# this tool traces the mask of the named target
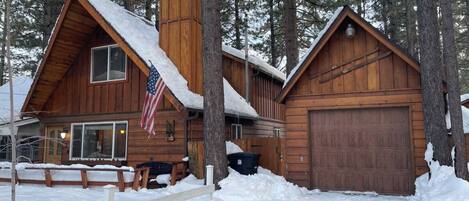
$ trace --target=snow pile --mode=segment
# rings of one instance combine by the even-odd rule
[[[429,178],[430,174],[427,173],[417,178],[416,183],[416,193],[414,199],[420,201],[469,201],[469,182],[463,180],[456,177],[454,171],[453,167],[446,166],[442,166],[437,162],[432,160],[433,156],[433,148],[431,142],[427,146],[427,150],[425,153],[425,159],[427,162],[430,169],[431,174],[430,181]]]
[[[469,109],[464,106],[461,106],[462,113],[463,125],[464,133],[468,134],[469,132]],[[446,123],[447,129],[450,129],[451,127],[450,112],[448,111],[445,117],[446,119]]]
[[[28,93],[30,87],[32,83],[32,79],[26,76],[19,77],[13,78],[13,86],[14,104],[13,102],[14,108],[14,113],[15,121],[19,119],[20,114],[23,104]],[[9,82],[6,82],[4,85],[0,86],[0,124],[7,123],[10,118],[10,111],[9,86]]]
[[[242,152],[244,151],[237,145],[230,141],[227,141],[226,144],[226,153],[227,155],[230,154]]]
[[[214,193],[214,197],[226,201],[253,200],[303,200],[309,192],[306,188],[302,188],[285,180],[283,177],[275,175],[269,171],[260,167],[257,174],[247,176],[239,174],[239,173],[231,169],[228,177],[219,182],[221,189]]]
[[[167,56],[164,50],[159,47],[159,34],[153,23],[127,10],[115,3],[109,0],[89,0],[90,3],[99,13],[113,28],[149,67],[154,64],[160,74],[166,85],[180,102],[187,108],[198,109],[203,109],[203,97],[200,95],[189,90],[186,79],[180,74],[177,68],[174,64]],[[257,112],[251,107],[247,101],[236,92],[228,82],[224,78],[225,108],[225,112],[231,114],[256,118],[258,117]]]

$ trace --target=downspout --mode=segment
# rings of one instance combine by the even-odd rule
[[[187,156],[188,156],[188,144],[189,138],[188,140],[189,130],[189,121],[195,120],[195,119],[199,118],[199,116],[200,112],[196,111],[195,112],[193,116],[190,116],[190,114],[192,112],[188,112],[189,114],[186,118],[185,123],[184,141],[185,146],[184,147],[184,155]]]

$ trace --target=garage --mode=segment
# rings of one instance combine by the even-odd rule
[[[414,179],[410,141],[410,124],[409,107],[386,107],[380,108],[339,109],[329,110],[315,110],[309,112],[311,149],[311,187],[326,190],[334,190],[373,191],[383,194],[411,194],[414,188],[412,184]]]

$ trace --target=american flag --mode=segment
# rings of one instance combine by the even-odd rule
[[[150,71],[150,74],[147,81],[146,93],[140,123],[141,127],[145,129],[149,133],[155,135],[154,122],[157,112],[157,107],[159,103],[163,98],[163,93],[166,86],[156,68],[152,63]]]

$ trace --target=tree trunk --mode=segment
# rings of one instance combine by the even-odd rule
[[[297,64],[298,62],[299,53],[297,37],[297,28],[296,5],[296,0],[285,0],[284,3],[285,23],[284,21],[286,55],[287,58],[286,69],[288,75]]]
[[[205,165],[214,165],[214,181],[217,186],[219,181],[226,177],[228,173],[227,168],[226,148],[224,130],[225,119],[224,110],[224,100],[222,58],[222,48],[220,13],[220,2],[211,0],[202,0],[203,36],[203,50],[204,86],[204,133],[205,155]]]
[[[397,37],[398,25],[397,19],[399,18],[398,13],[397,14],[398,9],[396,4],[397,2],[391,0],[387,0],[385,1],[386,5],[386,8],[388,12],[388,19],[387,19],[389,22],[388,29],[388,33],[390,38],[394,43],[398,43],[399,42]]]
[[[6,63],[8,70],[9,83],[10,113],[10,122],[9,122],[11,145],[11,201],[16,201],[16,158],[17,160],[16,151],[16,135],[14,127],[14,102],[13,97],[14,99],[13,86],[13,72],[11,64],[11,53],[10,49],[11,41],[11,32],[10,34],[11,26],[10,18],[11,12],[11,0],[5,0],[5,16],[4,20],[6,21],[6,56],[5,54],[6,59]]]
[[[357,10],[357,14],[362,17],[363,17],[364,10],[362,4],[362,0],[357,0],[356,2]]]
[[[275,67],[277,66],[277,56],[276,45],[276,41],[275,37],[276,37],[275,33],[274,14],[274,0],[269,0],[269,15],[270,31],[271,35],[270,36],[271,41],[270,42],[270,47],[271,61],[271,65]]]
[[[154,0],[146,0],[145,3],[145,17],[146,19],[151,21],[152,20],[153,12],[152,8],[151,8],[153,1]]]
[[[159,18],[160,20],[159,12],[160,14],[159,9],[159,0],[155,0],[155,11],[154,9],[155,13],[155,25],[158,30],[159,28]]]
[[[235,31],[235,48],[240,49],[242,49],[241,38],[241,30],[242,24],[243,24],[241,19],[240,16],[239,0],[235,0],[234,2],[235,10],[235,25],[234,23]],[[245,20],[247,20],[246,18]]]
[[[132,12],[135,10],[135,4],[134,0],[124,0],[124,8]]]
[[[455,162],[455,171],[457,177],[467,180],[469,179],[469,174],[465,157],[465,141],[462,116],[460,94],[459,77],[456,53],[455,36],[453,24],[454,24],[452,13],[452,5],[451,0],[440,0],[440,4],[442,16],[442,27],[443,49],[443,60],[447,71],[448,93],[448,97],[451,125],[451,132],[456,151]]]
[[[387,3],[387,0],[381,0],[378,2],[380,2],[382,7],[381,14],[381,20],[383,23],[383,31],[389,38],[389,30],[388,25],[389,11]]]
[[[406,27],[407,47],[407,52],[415,58],[417,58],[417,41],[416,28],[417,24],[416,23],[414,7],[415,3],[415,0],[406,0]]]
[[[452,165],[448,141],[448,137],[445,122],[445,113],[444,115],[445,106],[443,96],[441,73],[440,46],[439,34],[437,26],[437,18],[436,5],[434,0],[417,0],[418,14],[418,25],[419,35],[421,71],[421,82],[423,98],[424,128],[427,142],[432,142],[434,149],[434,159],[444,165]]]
[[[1,49],[0,68],[0,85],[3,85],[4,83],[4,78],[6,62],[5,63],[6,51],[6,43],[7,29],[6,20],[3,20],[2,41]],[[5,6],[3,10],[3,19],[7,18],[6,17],[6,11]]]

